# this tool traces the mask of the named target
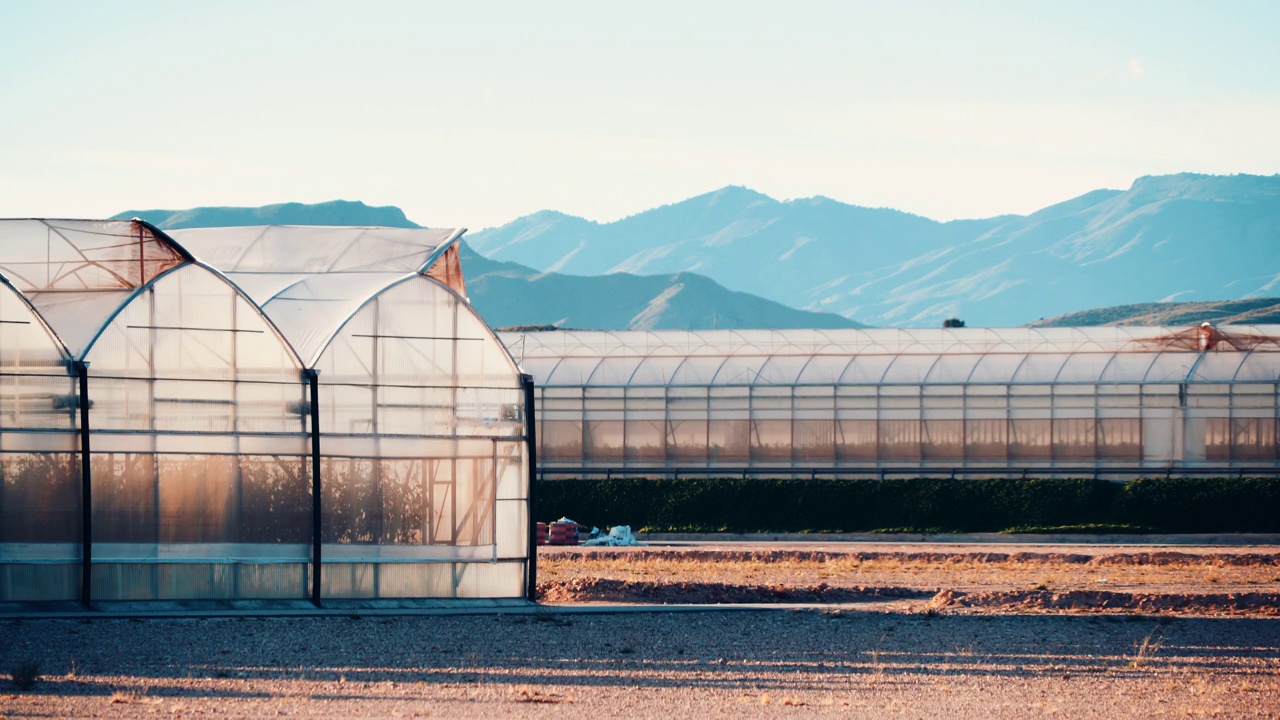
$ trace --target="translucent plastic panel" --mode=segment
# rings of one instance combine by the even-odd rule
[[[307,542],[311,536],[310,483],[307,459],[298,456],[94,454],[92,461],[94,543],[254,543],[277,544]]]
[[[316,364],[322,383],[448,387],[466,386],[473,387],[519,388],[518,373],[506,351],[470,307],[436,281],[416,276],[384,291],[365,305],[346,323]]]
[[[670,385],[705,386],[710,385],[727,358],[721,357],[688,357],[670,379]],[[734,378],[727,378],[723,381],[716,381],[726,385],[731,381],[735,384],[747,384],[751,381],[740,371]]]
[[[562,419],[550,417],[544,417],[541,422],[539,436],[539,460],[554,461],[580,461],[583,456],[583,424],[581,418],[573,419]]]
[[[595,386],[625,386],[631,381],[633,375],[643,359],[638,357],[622,357],[618,358],[601,358],[589,378],[590,383]]]
[[[1005,384],[1011,382],[1015,373],[1027,357],[1026,355],[1014,354],[992,354],[983,356],[974,369],[969,379],[970,383],[986,383]]]
[[[606,361],[595,358],[575,358],[571,357],[564,359],[556,365],[554,370],[547,379],[545,384],[549,385],[570,386],[583,386],[596,370],[597,366]]]
[[[795,419],[794,424],[794,461],[798,464],[821,464],[835,461],[835,446],[836,424],[832,419]]]
[[[22,291],[68,291],[136,288],[168,269],[184,262],[184,257],[170,244],[157,238],[141,224],[126,221],[35,220],[0,220],[0,272]]]
[[[646,359],[638,365],[631,379],[629,384],[635,386],[663,386],[671,384],[674,376],[681,365],[686,359],[682,357],[655,357]]]
[[[85,350],[116,311],[132,297],[134,290],[94,290],[87,291],[59,292],[55,291],[30,293],[29,298],[47,324],[57,335],[72,356],[81,357]]]
[[[878,425],[875,420],[865,419],[842,419],[837,421],[838,436],[836,450],[838,460],[845,462],[875,462],[878,455]]]
[[[885,372],[896,357],[888,355],[870,355],[868,356],[858,356],[848,365],[839,382],[846,385],[857,384],[875,384],[880,382]]]
[[[172,236],[199,258],[226,272],[417,272],[450,239],[460,233],[446,229],[363,227],[278,226],[247,226],[240,227],[173,230]]]
[[[1036,462],[1052,460],[1052,449],[1051,438],[1052,432],[1051,421],[1047,419],[1032,419],[1016,418],[1009,421],[1009,460],[1013,461]]]
[[[1008,459],[1008,422],[1004,417],[994,418],[970,418],[965,420],[965,453],[968,460],[979,462],[1002,462]]]
[[[1090,463],[1095,460],[1096,422],[1093,418],[1069,418],[1067,419],[1053,419],[1052,424],[1053,457],[1057,460],[1074,461],[1081,463]]]
[[[66,369],[63,353],[57,341],[23,299],[9,286],[0,281],[0,373],[46,374],[65,375]]]
[[[809,362],[812,357],[807,355],[795,356],[774,356],[760,368],[755,379],[756,384],[795,385],[801,372]]]
[[[63,543],[79,541],[81,524],[81,477],[78,456],[70,453],[0,453],[0,543]]]
[[[495,471],[492,457],[410,459],[326,458],[321,467],[324,499],[323,542],[336,544],[473,546],[492,544],[494,531]]]
[[[1181,382],[1185,381],[1191,369],[1199,358],[1199,354],[1183,352],[1169,352],[1157,355],[1143,379],[1144,382],[1152,383],[1157,382]]]
[[[853,359],[851,356],[816,356],[811,359],[797,378],[797,384],[816,385],[834,385],[838,383],[841,377]]]
[[[1018,384],[1041,384],[1054,382],[1060,371],[1071,356],[1063,354],[1029,354],[1013,376],[1012,382]]]
[[[1101,418],[1097,424],[1097,459],[1102,460],[1109,460],[1137,462],[1142,459],[1141,421],[1137,418]]]
[[[982,356],[974,354],[967,354],[963,355],[945,355],[939,357],[924,381],[930,384],[961,384],[967,381],[970,375]]]
[[[657,462],[663,460],[666,455],[665,441],[666,429],[663,414],[650,412],[636,413],[628,412],[626,422],[627,441],[624,458],[629,461],[644,462]]]
[[[726,358],[716,371],[713,383],[719,385],[746,385],[755,384],[761,381],[759,377],[761,372],[770,361],[768,357],[732,357]],[[682,373],[691,373],[699,369],[700,363],[686,364]]]
[[[964,420],[951,420],[925,419],[923,423],[922,455],[925,460],[936,461],[956,462],[963,461],[965,454],[964,441],[965,437]]]
[[[1159,355],[1152,353],[1118,353],[1103,371],[1100,381],[1106,383],[1138,383],[1144,379]]]
[[[1241,364],[1235,376],[1236,382],[1256,382],[1273,383],[1280,382],[1280,353],[1274,352],[1252,352],[1247,355]]]
[[[27,374],[10,374],[0,369],[0,431],[18,429],[72,429],[78,427],[78,379],[66,375],[64,370],[61,375]],[[5,449],[0,441],[0,450]]]
[[[111,376],[265,380],[269,381],[298,382],[300,368],[286,344],[274,331],[252,304],[221,278],[201,266],[190,265],[166,275],[129,302],[111,322],[87,354],[93,375]]]
[[[586,460],[594,462],[621,461],[624,455],[624,441],[625,425],[621,413],[597,414],[587,414],[584,454]]]
[[[708,424],[704,414],[680,411],[680,403],[673,403],[672,417],[668,421],[666,444],[668,461],[675,461],[701,463],[707,460]]]
[[[1070,355],[1059,371],[1056,382],[1063,383],[1096,383],[1102,375],[1104,369],[1115,355],[1108,353],[1081,353]]]
[[[917,420],[879,420],[879,438],[880,460],[884,462],[918,462],[921,458],[921,423]]]
[[[1265,418],[1234,418],[1231,422],[1232,437],[1231,442],[1231,450],[1232,460],[1253,462],[1262,461],[1271,462],[1277,460],[1276,429],[1276,420],[1273,416]]]
[[[937,360],[938,356],[924,355],[901,355],[888,367],[881,381],[887,384],[921,384]]]
[[[707,424],[707,459],[712,462],[736,463],[749,461],[757,451],[758,447],[753,436],[753,423],[747,419],[744,412],[730,417],[712,417]],[[789,460],[789,447],[787,453]]]
[[[1195,370],[1190,379],[1193,382],[1230,383],[1235,379],[1244,361],[1249,354],[1230,351],[1225,352],[1209,352],[1204,354],[1203,358],[1196,366]]]

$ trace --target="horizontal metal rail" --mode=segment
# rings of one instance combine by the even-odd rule
[[[644,468],[545,466],[537,468],[537,478],[541,480],[554,478],[611,479],[615,477],[641,477],[678,479],[682,476],[719,477],[806,477],[813,479],[829,477],[840,478],[865,477],[881,479],[915,477],[960,479],[973,476],[1016,478],[1068,477],[1097,478],[1105,476],[1150,477],[1255,477],[1280,475],[1280,465],[1254,467],[1202,467],[1194,468],[1172,467],[1119,468],[1091,466],[1085,467],[1027,467],[989,468],[967,467],[948,468],[942,467],[889,468],[865,467],[686,467]]]

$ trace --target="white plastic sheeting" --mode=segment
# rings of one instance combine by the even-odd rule
[[[1218,328],[1136,327],[1132,328],[740,331],[564,331],[503,334],[504,343],[538,385],[540,457],[548,468],[679,470],[695,468],[838,468],[846,470],[890,468],[1172,468],[1277,466],[1278,390],[1280,383],[1280,326],[1240,326]],[[1209,336],[1208,350],[1199,350],[1201,335]]]

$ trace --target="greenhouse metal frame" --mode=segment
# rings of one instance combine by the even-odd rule
[[[562,331],[501,334],[511,353],[536,378],[540,472],[543,476],[612,474],[981,475],[988,476],[1074,474],[1123,478],[1146,474],[1277,473],[1277,388],[1280,381],[1280,326],[1208,326],[1196,327],[1113,327],[1079,328],[647,331]]]
[[[529,383],[458,291],[463,288],[453,231],[364,228],[221,228],[191,239],[226,267],[200,261],[183,245],[143,221],[0,220],[0,602],[223,601],[311,601],[526,597],[532,584],[526,411]]]

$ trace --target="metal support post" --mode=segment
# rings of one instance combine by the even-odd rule
[[[318,371],[314,369],[304,369],[303,375],[308,384],[310,396],[312,484],[312,555],[311,602],[317,607],[321,607],[322,553],[322,497],[320,435],[320,412],[318,392]]]
[[[531,602],[536,601],[538,538],[535,507],[537,476],[536,430],[534,380],[533,375],[521,374],[521,384],[523,389],[526,444],[526,455],[528,464],[527,491],[528,519],[528,554],[525,595],[527,600]]]

